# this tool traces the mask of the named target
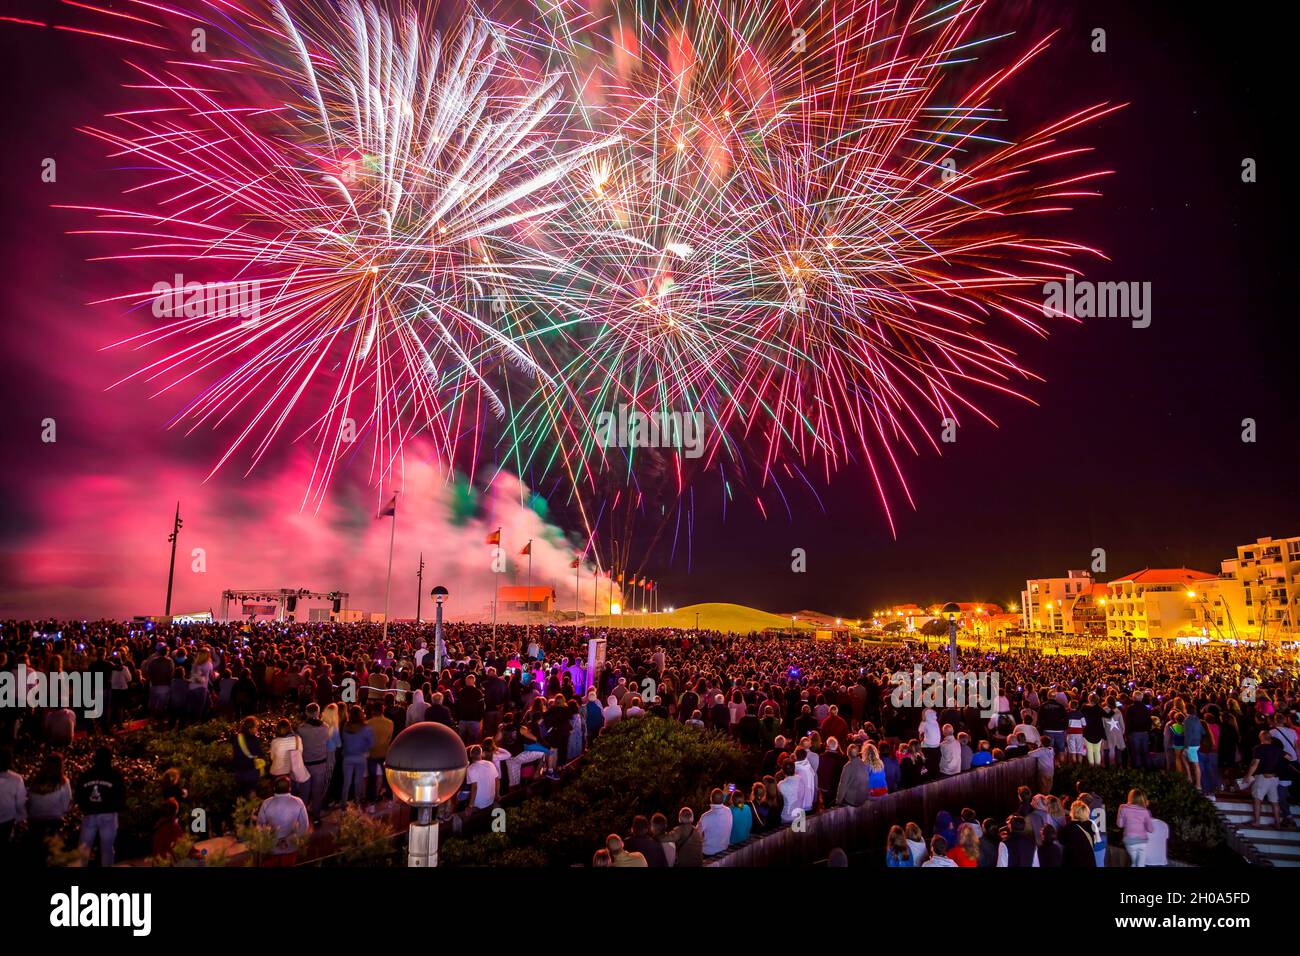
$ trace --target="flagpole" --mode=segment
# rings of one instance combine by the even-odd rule
[[[499,574],[495,568],[495,554],[492,562],[490,560],[490,571],[492,575],[494,583],[494,593],[492,607],[492,639],[495,645],[497,621],[497,613],[499,590]],[[496,546],[497,550],[502,550],[501,539],[501,527],[498,527],[496,534]]]
[[[575,568],[575,639],[578,634],[579,602],[580,557]]]
[[[391,577],[393,550],[395,538],[396,506],[397,492],[394,491],[392,521],[390,533],[390,547],[388,559],[388,565],[384,611],[384,621],[382,631],[382,640],[386,645],[389,621],[389,603],[391,588]]]
[[[531,620],[529,616],[529,607],[531,603],[531,584],[532,552],[531,547],[532,539],[530,539],[528,546],[528,570],[526,596],[525,601],[526,627],[526,645],[530,638]]]

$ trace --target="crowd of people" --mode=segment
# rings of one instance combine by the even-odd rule
[[[1289,786],[1296,776],[1294,653],[1233,648],[1159,648],[1126,655],[1123,648],[1099,644],[1089,656],[963,649],[961,670],[998,672],[1001,690],[988,717],[976,701],[923,708],[896,705],[892,675],[911,672],[915,663],[946,671],[946,654],[909,644],[869,644],[767,634],[734,635],[666,629],[611,629],[599,672],[587,673],[588,639],[597,635],[581,627],[449,622],[436,648],[432,626],[395,622],[386,634],[375,624],[221,623],[154,626],[116,622],[9,622],[0,625],[0,672],[26,676],[86,673],[103,689],[102,707],[11,705],[0,713],[0,853],[11,853],[20,840],[75,824],[86,853],[98,844],[101,862],[111,864],[117,816],[129,795],[113,762],[114,736],[143,722],[177,728],[215,717],[231,722],[230,770],[240,794],[266,796],[261,815],[283,864],[331,806],[375,802],[387,797],[383,768],[388,747],[405,726],[424,719],[444,723],[462,735],[471,760],[464,790],[444,812],[469,815],[490,809],[509,791],[540,775],[555,776],[608,727],[621,720],[654,715],[729,736],[755,757],[755,779],[722,784],[702,808],[680,807],[673,825],[661,814],[635,820],[630,836],[612,836],[594,862],[660,861],[644,841],[653,840],[676,865],[686,865],[827,806],[851,805],[1014,756],[1032,755],[1040,767],[1039,796],[1049,797],[1054,775],[1070,765],[1109,763],[1167,769],[1207,791],[1244,784],[1277,825],[1291,824]],[[158,809],[155,850],[178,838],[175,809],[184,799],[178,781]],[[962,857],[961,831],[943,832],[935,826],[919,864]],[[93,762],[71,780],[63,770],[62,751],[81,735],[97,741]],[[1043,820],[1027,811],[992,825],[1005,846],[1021,824],[1041,847]],[[1064,846],[1079,799],[1053,818],[1053,839]]]

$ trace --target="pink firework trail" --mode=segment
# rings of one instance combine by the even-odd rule
[[[890,498],[906,485],[899,453],[935,447],[941,420],[991,419],[978,402],[990,393],[1016,396],[1033,373],[1019,364],[1005,332],[1046,333],[1038,288],[1099,253],[1046,231],[1107,172],[1080,168],[1088,153],[1073,134],[1119,107],[1102,103],[1071,112],[1011,140],[1002,106],[1024,68],[1047,50],[1051,37],[986,36],[984,3],[845,0],[810,3],[584,5],[560,0],[529,10],[468,12],[448,22],[430,10],[360,3],[193,2],[180,11],[136,0],[114,17],[117,32],[64,25],[140,45],[138,94],[149,102],[88,130],[144,171],[125,204],[93,209],[128,259],[199,269],[214,282],[257,282],[261,310],[251,319],[222,309],[168,319],[130,343],[163,353],[137,372],[166,392],[191,394],[175,424],[229,428],[234,436],[218,466],[246,447],[252,467],[283,434],[314,443],[318,467],[307,499],[319,501],[356,435],[369,437],[375,476],[392,472],[412,435],[431,434],[449,467],[491,456],[500,466],[560,473],[581,502],[611,470],[635,478],[637,453],[602,444],[596,420],[619,404],[647,415],[699,414],[708,440],[699,462],[668,451],[679,492],[703,468],[742,479],[760,507],[768,485],[861,464],[893,528]],[[162,55],[172,18],[215,30],[208,54]],[[153,288],[120,297],[140,305],[157,300]]]

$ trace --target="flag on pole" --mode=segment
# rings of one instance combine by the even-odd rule
[[[580,567],[580,558],[575,557],[570,563],[569,566],[571,568],[576,569]]]
[[[501,540],[501,529],[499,528],[490,533],[486,536],[485,545],[499,545]]]
[[[384,508],[379,513],[378,517],[395,516],[397,504],[397,493],[395,492],[390,500]]]
[[[529,541],[520,552],[519,551],[520,556],[531,556],[531,543],[532,543],[531,539]]]

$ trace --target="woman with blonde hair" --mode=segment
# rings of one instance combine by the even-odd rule
[[[1155,830],[1146,795],[1142,789],[1134,788],[1129,791],[1127,801],[1120,806],[1117,817],[1117,824],[1123,832],[1122,842],[1129,855],[1132,867],[1145,867],[1146,852],[1149,837]]]
[[[864,745],[862,758],[868,769],[868,794],[872,799],[888,795],[888,783],[883,761],[875,744],[869,743]]]
[[[189,670],[187,702],[188,716],[194,720],[201,720],[206,714],[209,701],[209,682],[214,669],[209,649],[205,646],[198,651]]]
[[[1092,824],[1090,807],[1083,800],[1076,800],[1071,804],[1069,812],[1069,821],[1060,832],[1060,840],[1063,850],[1062,866],[1068,868],[1097,868],[1097,859],[1094,850],[1094,829]]]
[[[921,829],[916,822],[908,822],[903,831],[910,850],[913,866],[920,867],[925,861],[928,855],[928,848]]]
[[[978,868],[980,831],[977,827],[963,826],[957,832],[957,845],[950,850],[948,856],[960,867]]]

